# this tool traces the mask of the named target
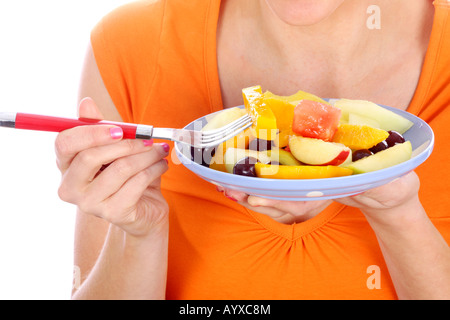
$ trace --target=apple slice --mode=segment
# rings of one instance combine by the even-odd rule
[[[347,157],[342,163],[337,166],[341,167],[345,167],[350,164],[352,163],[352,152],[350,152]]]
[[[290,151],[296,159],[305,164],[314,165],[329,165],[338,166],[346,161],[351,153],[351,149],[340,143],[327,142],[320,139],[309,138],[298,136],[292,136],[289,141],[289,147]]]
[[[224,158],[225,168],[227,173],[233,173],[233,169],[235,164],[239,161],[247,157],[256,158],[259,162],[266,163],[270,163],[271,161],[270,157],[268,156],[266,152],[262,152],[253,150],[246,149],[232,148],[228,148],[225,153]]]
[[[365,173],[383,169],[399,164],[410,159],[412,154],[412,147],[410,141],[406,141],[406,142],[399,144],[394,145],[394,146],[364,158],[356,161],[345,167],[352,170],[356,174]]]
[[[233,107],[233,108],[226,109],[216,115],[210,120],[207,123],[202,129],[202,131],[205,131],[217,129],[222,127],[236,120],[246,114],[246,113],[245,109],[242,109],[237,107]]]
[[[379,128],[387,131],[392,130],[396,131],[402,134],[408,130],[413,124],[412,122],[405,118],[372,102],[361,100],[340,99],[334,103],[334,106],[340,108],[342,111],[342,117],[344,122],[349,120],[349,114],[354,114],[374,120],[379,124]]]

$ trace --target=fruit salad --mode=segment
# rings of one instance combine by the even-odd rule
[[[231,139],[210,150],[193,150],[196,154],[201,153],[202,164],[212,169],[243,176],[276,179],[314,179],[338,177],[361,174],[386,168],[403,162],[411,158],[412,148],[410,141],[405,141],[403,135],[412,125],[411,121],[374,103],[368,101],[341,99],[330,103],[312,94],[300,91],[290,96],[279,96],[267,91],[263,93],[260,85],[242,89],[245,108],[231,108],[220,113],[207,123],[203,130],[216,129],[240,117],[246,113],[252,117],[252,126]]]

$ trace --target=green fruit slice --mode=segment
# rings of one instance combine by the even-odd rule
[[[379,124],[379,128],[387,131],[392,130],[396,131],[402,134],[406,132],[413,124],[412,122],[405,118],[372,102],[361,100],[341,99],[335,102],[334,106],[340,108],[342,111],[342,122],[348,122],[350,114],[356,115],[371,119]]]
[[[399,164],[410,159],[412,154],[412,147],[410,141],[405,142],[394,146],[367,157],[351,163],[346,167],[353,170],[355,174],[365,173],[383,169]]]

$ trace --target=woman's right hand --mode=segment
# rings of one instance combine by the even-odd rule
[[[119,227],[132,236],[146,236],[155,228],[167,224],[168,216],[168,205],[160,191],[160,177],[168,168],[166,157],[169,152],[169,146],[165,144],[154,144],[150,141],[122,139],[123,132],[119,126],[94,125],[73,128],[62,132],[58,135],[55,144],[58,167],[62,174],[62,178],[58,193],[62,200],[77,205],[82,212],[99,217]],[[80,102],[79,117],[100,119],[101,115],[92,99],[87,98]]]

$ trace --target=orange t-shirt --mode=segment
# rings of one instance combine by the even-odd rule
[[[215,186],[201,179],[181,165],[172,162],[162,181],[163,192],[170,206],[170,230],[167,299],[396,299],[396,294],[374,233],[359,210],[335,202],[314,218],[302,223],[287,225],[279,223],[264,215],[248,210],[217,192]],[[91,39],[97,63],[107,89],[124,121],[150,124],[162,127],[182,127],[199,117],[223,109],[216,60],[216,31],[220,7],[219,0],[154,0],[136,2],[121,7],[104,18],[93,31]],[[436,0],[435,4],[435,18],[429,47],[418,87],[408,111],[421,117],[431,125],[436,135],[434,154],[416,170],[421,179],[421,200],[433,222],[445,238],[450,242],[450,198],[448,189],[450,178],[449,154],[450,128],[450,112],[447,106],[450,101],[450,6],[448,1]],[[380,287],[370,285],[380,280]]]

